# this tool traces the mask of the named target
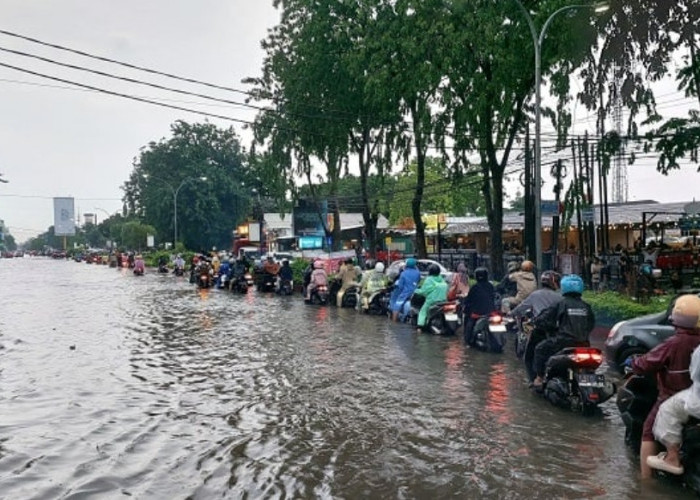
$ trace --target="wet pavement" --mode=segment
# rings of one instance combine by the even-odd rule
[[[686,490],[654,481],[640,486],[635,456],[623,444],[624,429],[611,400],[597,417],[587,418],[555,408],[526,390],[523,370],[511,350],[500,356],[464,349],[458,340],[416,334],[411,327],[337,308],[305,305],[299,296],[283,297],[252,291],[244,296],[216,290],[199,291],[184,278],[150,272],[142,278],[103,266],[40,258],[0,259],[0,498],[451,498],[693,498]]]

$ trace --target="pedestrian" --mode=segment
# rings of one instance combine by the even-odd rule
[[[595,291],[600,291],[601,273],[603,267],[600,259],[596,256],[593,260],[590,267],[592,290]]]

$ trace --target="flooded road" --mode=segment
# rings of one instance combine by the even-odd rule
[[[605,404],[601,416],[590,418],[564,412],[531,395],[524,385],[524,372],[511,351],[499,356],[464,349],[458,340],[417,335],[412,328],[345,309],[306,306],[300,298],[250,293],[246,297],[216,290],[199,291],[185,279],[151,272],[142,278],[102,266],[38,258],[0,259],[0,498],[450,498],[688,498],[687,491],[655,481],[640,487],[635,457],[623,445],[623,427],[612,400]]]

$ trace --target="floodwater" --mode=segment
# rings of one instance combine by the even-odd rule
[[[682,498],[691,496],[682,488],[653,481],[640,487],[635,456],[624,447],[622,425],[612,400],[604,405],[602,414],[591,419],[565,412],[532,395],[524,386],[524,372],[511,351],[498,356],[464,349],[458,340],[418,335],[410,327],[332,307],[306,306],[300,298],[251,293],[243,296],[217,290],[199,291],[185,279],[151,272],[142,278],[109,267],[40,258],[0,259],[0,498],[142,498],[146,499],[223,498]]]

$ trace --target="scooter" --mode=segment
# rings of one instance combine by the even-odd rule
[[[474,347],[485,352],[502,353],[507,341],[507,330],[503,320],[503,316],[498,312],[494,311],[490,315],[478,317],[473,328]]]
[[[143,276],[144,274],[144,269],[142,268],[134,268],[133,270],[133,274],[136,276]]]
[[[280,279],[280,283],[279,288],[276,292],[280,295],[292,295],[293,293],[293,289],[292,282],[288,280],[284,280]]]
[[[544,382],[540,390],[546,399],[556,406],[589,415],[593,414],[598,406],[612,397],[616,391],[616,385],[607,380],[604,374],[595,372],[602,363],[603,355],[599,349],[587,347],[569,347],[561,350],[551,357],[547,362]]]
[[[205,272],[202,273],[200,273],[197,281],[198,285],[198,287],[202,289],[211,287],[211,277],[209,273]]]
[[[229,282],[228,287],[230,291],[244,294],[247,293],[249,287],[248,282],[245,275],[240,275],[236,276],[233,276]]]
[[[356,308],[360,301],[360,288],[359,284],[357,285],[351,285],[346,289],[342,298],[341,304],[338,306],[345,308]]]
[[[647,416],[657,399],[658,393],[656,383],[653,377],[629,374],[627,378],[618,392],[616,402],[622,420],[625,426],[625,443],[638,453],[640,448],[643,426]],[[692,419],[683,427],[681,454],[684,473],[679,479],[700,495],[700,420]],[[658,474],[665,474],[663,471]]]
[[[263,273],[259,280],[257,286],[258,291],[263,292],[271,292],[275,290],[275,277],[271,274],[267,273]]]
[[[433,304],[428,310],[425,331],[437,335],[451,336],[456,334],[457,330],[462,325],[461,316],[462,316],[460,303],[456,301]]]
[[[177,266],[173,269],[173,273],[177,276],[183,276],[184,274],[184,268],[179,266]]]
[[[370,295],[366,302],[362,300],[362,312],[366,314],[375,315],[381,315],[385,316],[388,315],[390,302],[390,288],[383,288],[376,291]]]
[[[313,304],[323,305],[327,305],[329,296],[328,291],[328,287],[325,285],[319,285],[312,291],[309,299],[304,301],[308,304],[315,305]]]

